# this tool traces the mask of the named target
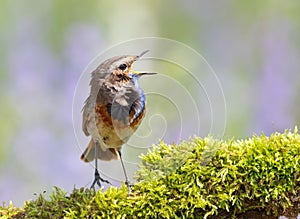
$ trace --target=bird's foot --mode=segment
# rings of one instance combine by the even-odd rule
[[[101,187],[101,182],[103,182],[111,185],[111,183],[107,180],[103,179],[100,175],[97,169],[95,171],[94,180],[91,186],[91,189],[94,189],[96,184],[100,187]]]

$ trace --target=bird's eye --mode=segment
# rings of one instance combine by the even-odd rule
[[[127,67],[127,65],[125,64],[120,64],[118,68],[121,70],[125,70]]]

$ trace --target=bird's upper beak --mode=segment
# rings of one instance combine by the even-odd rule
[[[136,59],[138,59],[144,55],[145,54],[149,52],[151,50],[146,50],[144,51],[139,55],[136,56]]]
[[[132,67],[130,73],[131,71],[133,75],[137,76],[141,77],[139,76],[146,75],[153,75],[158,73],[150,72],[141,72],[132,70]],[[150,51],[151,50],[147,50],[143,51],[140,55],[137,55],[135,60],[134,62],[141,58],[143,55]]]

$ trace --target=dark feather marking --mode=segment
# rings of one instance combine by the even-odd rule
[[[140,96],[140,98],[135,101],[134,102],[131,107],[130,112],[130,114],[133,114],[131,121],[131,122],[133,121],[140,116],[143,111],[145,107],[145,98],[143,92]]]

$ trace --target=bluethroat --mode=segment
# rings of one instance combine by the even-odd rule
[[[91,136],[91,139],[87,147],[81,156],[81,159],[86,162],[92,162],[95,158],[95,167],[94,180],[90,188],[94,188],[96,184],[100,187],[102,182],[110,184],[108,180],[103,179],[99,174],[97,161],[98,159],[108,161],[115,159],[120,159],[125,178],[125,183],[128,187],[130,193],[130,187],[127,175],[121,154],[121,148],[129,139],[139,126],[145,114],[145,96],[144,92],[140,87],[137,80],[144,75],[151,75],[156,73],[144,72],[139,72],[132,70],[132,65],[149,50],[147,50],[138,55],[128,55],[118,56],[108,59],[100,64],[91,74],[90,89],[90,94],[83,107],[82,128],[86,136]]]

